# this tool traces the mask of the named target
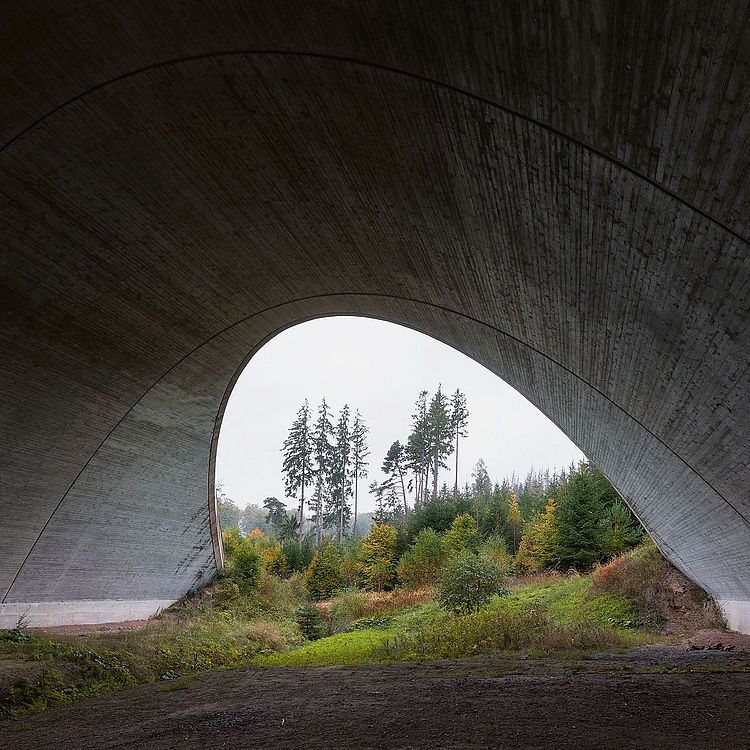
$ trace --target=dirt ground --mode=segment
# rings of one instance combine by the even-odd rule
[[[495,657],[405,665],[376,665],[356,667],[242,669],[207,673],[197,677],[133,688],[116,694],[0,724],[0,747],[11,750],[50,749],[101,750],[107,748],[150,750],[212,748],[404,748],[572,748],[576,750],[610,748],[750,748],[750,655],[735,651],[650,648],[627,654],[609,654],[574,660]]]

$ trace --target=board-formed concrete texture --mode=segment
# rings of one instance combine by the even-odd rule
[[[42,1],[8,4],[0,13],[0,353],[0,624],[10,625],[27,609],[33,623],[117,619],[148,614],[212,578],[221,560],[212,494],[215,443],[226,398],[248,355],[285,327],[317,316],[354,313],[401,323],[445,341],[494,371],[544,411],[606,472],[673,562],[723,602],[731,626],[750,631],[750,402],[750,265],[747,242],[750,194],[750,44],[747,2],[517,2],[294,0]]]

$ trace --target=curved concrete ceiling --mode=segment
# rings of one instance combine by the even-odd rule
[[[0,195],[3,247],[0,261],[1,516],[0,617],[9,622],[28,608],[37,621],[115,619],[149,613],[214,575],[218,555],[211,494],[213,449],[226,397],[246,355],[284,327],[320,314],[364,314],[402,323],[441,339],[490,368],[538,405],[607,473],[673,561],[723,602],[732,624],[750,630],[749,377],[750,264],[747,259],[750,147],[748,7],[740,4],[559,3],[544,8],[525,3],[405,2],[238,2],[37,3],[13,11],[0,30]]]

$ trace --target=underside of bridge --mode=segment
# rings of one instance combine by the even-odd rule
[[[251,353],[286,326],[318,316],[355,313],[404,324],[448,343],[491,369],[543,410],[604,470],[672,561],[722,602],[731,626],[750,631],[750,360],[750,265],[747,242],[750,193],[750,43],[747,2],[547,2],[188,0],[182,2],[49,0],[6,7],[0,25],[0,232],[0,625],[12,625],[23,611],[35,623],[107,621],[147,615],[214,577],[221,560],[213,496],[213,459],[223,409],[235,378]]]

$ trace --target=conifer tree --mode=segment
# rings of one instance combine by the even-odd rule
[[[325,398],[323,398],[318,408],[318,414],[312,433],[314,492],[311,503],[315,521],[316,542],[319,546],[322,538],[323,520],[323,511],[328,502],[334,456],[332,443],[333,429],[330,419],[330,412]]]
[[[353,472],[352,477],[354,485],[354,515],[352,531],[355,538],[358,533],[357,525],[358,509],[358,480],[361,478],[366,478],[368,473],[367,469],[368,465],[367,459],[369,455],[369,449],[367,445],[367,437],[369,430],[360,414],[358,409],[355,414],[352,430],[352,456]]]
[[[519,546],[521,533],[524,521],[523,517],[521,513],[517,494],[514,491],[511,495],[509,512],[507,518],[507,524],[511,534],[513,547],[513,551],[516,552]]]
[[[485,534],[505,536],[508,542],[513,543],[509,533],[508,520],[510,509],[511,491],[506,479],[502,485],[495,484],[489,503],[481,510],[479,523],[482,531]]]
[[[370,491],[375,497],[376,509],[372,519],[377,523],[389,523],[394,521],[401,515],[400,504],[400,497],[395,478],[391,476],[381,483],[373,482],[370,485]]]
[[[342,586],[343,582],[341,574],[341,554],[339,549],[329,541],[316,552],[305,574],[305,580],[311,596],[315,601],[329,598],[332,594]]]
[[[286,505],[274,497],[267,497],[263,502],[263,508],[267,510],[265,521],[277,535],[287,516]]]
[[[352,478],[350,467],[351,450],[350,417],[349,407],[345,404],[340,414],[335,431],[335,444],[333,448],[331,467],[331,490],[326,517],[326,525],[335,526],[337,543],[341,543],[345,528],[348,523],[351,511],[348,501],[351,494]]]
[[[479,536],[477,523],[475,519],[466,512],[457,516],[453,521],[450,528],[446,531],[444,539],[445,548],[449,553],[454,554],[463,550],[467,550],[476,551],[476,547],[479,541]]]
[[[384,474],[386,474],[394,484],[398,484],[401,490],[404,518],[408,516],[408,507],[405,480],[405,474],[406,468],[405,463],[406,457],[404,448],[399,441],[395,441],[390,447],[385,457],[381,468]]]
[[[469,412],[467,407],[465,395],[457,388],[451,399],[451,407],[450,416],[451,426],[455,443],[455,470],[454,495],[458,495],[459,457],[459,438],[468,436],[467,429]]]
[[[480,516],[480,508],[489,505],[492,497],[492,483],[485,463],[483,459],[479,458],[472,473],[473,483],[472,490],[474,495],[476,515],[477,522],[479,522]]]
[[[533,553],[542,567],[550,568],[555,567],[558,561],[558,543],[559,545],[556,511],[556,500],[548,497],[544,514],[538,517],[534,525],[534,544]]]
[[[300,525],[298,517],[295,515],[287,515],[283,522],[281,524],[278,531],[278,536],[280,540],[287,542],[297,539],[300,535]]]
[[[282,472],[284,476],[286,497],[295,498],[299,495],[299,535],[300,541],[304,534],[305,488],[312,482],[312,443],[310,429],[310,412],[308,400],[306,398],[292,425],[288,436],[283,445],[283,455]]]
[[[557,511],[558,541],[558,563],[561,569],[575,568],[583,570],[588,568],[602,556],[602,530],[600,521],[604,510],[602,491],[608,489],[600,482],[603,475],[590,464],[581,461],[577,470],[571,471],[565,484],[562,489]]]
[[[427,400],[428,392],[424,390],[419,393],[415,406],[415,411],[412,415],[412,431],[408,438],[406,449],[408,466],[414,477],[415,506],[422,504],[427,498],[427,492],[429,476],[430,454],[429,448],[430,442],[430,436]]]
[[[453,436],[448,399],[442,391],[442,386],[438,385],[438,389],[430,402],[428,413],[429,445],[429,452],[431,463],[433,490],[433,496],[438,497],[438,477],[440,468],[447,468],[444,459],[453,452]]]
[[[631,510],[618,498],[605,512],[601,520],[602,530],[602,536],[603,556],[607,558],[625,552],[643,540],[644,530]]]
[[[360,549],[360,558],[363,577],[371,590],[380,591],[391,586],[395,582],[397,557],[396,543],[397,539],[397,532],[394,527],[386,524],[375,523]]]

